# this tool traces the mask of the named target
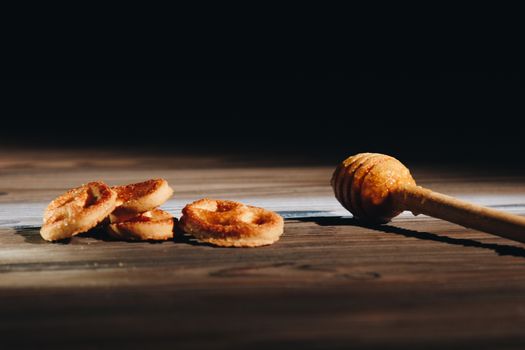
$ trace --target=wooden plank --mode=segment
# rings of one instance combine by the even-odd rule
[[[146,348],[203,347],[226,348],[364,348],[440,348],[517,349],[525,346],[525,245],[426,217],[406,214],[383,226],[364,226],[354,221],[335,201],[328,184],[332,166],[285,163],[257,165],[257,161],[225,161],[221,158],[192,156],[155,156],[86,152],[76,156],[74,152],[39,153],[27,150],[0,154],[0,337],[4,348]],[[76,237],[67,243],[47,243],[40,239],[38,232],[42,209],[48,201],[65,189],[93,179],[103,179],[112,184],[136,181],[150,177],[166,177],[175,189],[175,196],[164,207],[177,216],[185,203],[203,196],[237,199],[279,211],[287,218],[285,233],[280,241],[272,246],[254,249],[228,249],[199,244],[187,236],[165,243],[130,243],[113,241],[93,233]],[[525,214],[525,176],[500,173],[488,176],[476,171],[448,170],[416,167],[413,172],[420,183],[443,192],[519,214]]]

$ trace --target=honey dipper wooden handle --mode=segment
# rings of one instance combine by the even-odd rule
[[[401,188],[393,194],[394,200],[401,209],[412,211],[414,215],[423,214],[442,219],[467,227],[490,233],[516,241],[525,242],[525,217],[518,216],[473,204],[414,185],[409,185]]]

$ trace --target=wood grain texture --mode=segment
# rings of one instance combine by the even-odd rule
[[[334,200],[329,184],[332,167],[240,158],[95,152],[12,150],[0,153],[0,336],[2,349],[21,348],[89,349],[94,348],[191,348],[238,349],[298,347],[312,349],[444,349],[522,349],[525,344],[525,245],[423,216],[403,215],[384,226],[365,226],[353,220]],[[47,202],[68,188],[99,178],[116,185],[154,177],[164,177],[174,186],[175,196],[164,207],[177,216],[185,203],[204,196],[240,200],[279,211],[286,217],[284,237],[272,246],[253,249],[214,248],[183,237],[165,243],[132,243],[113,241],[94,232],[73,238],[67,243],[47,243],[38,236],[41,211]],[[435,190],[521,215],[525,214],[525,176],[416,167],[412,171],[418,183]]]

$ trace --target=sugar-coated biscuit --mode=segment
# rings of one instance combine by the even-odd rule
[[[173,189],[169,186],[167,181],[163,179],[152,179],[143,182],[120,186],[111,187],[117,194],[117,206],[136,213],[142,213],[153,209],[161,205],[169,199],[173,193]]]
[[[182,211],[180,222],[181,229],[192,235],[200,241],[226,247],[254,247],[272,244],[278,240],[283,233],[284,225],[283,218],[276,213],[265,209],[246,205],[238,202],[223,200],[215,200],[205,198],[186,205]]]
[[[116,205],[117,194],[108,186],[102,182],[91,182],[87,184],[70,190],[55,199],[49,204],[45,210],[43,218],[43,224],[40,231],[41,236],[46,240],[51,241],[59,240],[69,238],[79,233],[85,232],[94,227],[101,222],[115,209]]]
[[[137,214],[122,209],[118,209],[110,215],[110,223],[107,227],[107,232],[115,238],[125,240],[167,240],[173,238],[173,232],[175,219],[168,212],[158,209],[154,209],[145,213]]]

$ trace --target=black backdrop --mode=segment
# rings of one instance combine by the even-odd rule
[[[521,162],[525,144],[522,123],[524,114],[522,73],[515,72],[331,72],[317,71],[274,73],[270,79],[251,80],[249,74],[241,79],[191,80],[5,80],[0,83],[2,125],[0,135],[2,145],[52,147],[86,147],[178,150],[182,151],[192,149],[206,152],[288,154],[334,159],[353,152],[376,151],[392,154],[405,159],[441,161],[451,160],[468,163],[497,159],[503,162]]]

